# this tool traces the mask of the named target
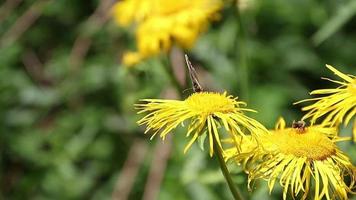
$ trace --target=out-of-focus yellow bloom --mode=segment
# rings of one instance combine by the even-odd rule
[[[181,0],[177,1],[173,0],[126,0],[116,4],[114,7],[113,12],[117,22],[121,25],[127,25],[131,23],[136,23],[137,27],[136,31],[137,49],[140,58],[143,59],[160,53],[161,52],[166,52],[171,48],[174,43],[184,48],[191,48],[201,32],[205,30],[210,20],[216,19],[219,17],[218,12],[222,7],[223,5],[221,0]],[[133,63],[124,63],[128,65]]]
[[[138,52],[129,52],[125,53],[122,60],[123,60],[123,64],[124,63],[128,66],[132,66],[140,61],[141,61],[142,57]]]
[[[153,2],[152,0],[122,0],[124,1],[120,1],[114,5],[113,10],[112,10],[114,18],[119,25],[123,26],[127,26],[133,23],[137,23],[144,20],[147,16],[149,14],[152,12]]]
[[[287,128],[282,117],[276,125],[276,129],[270,132],[270,134],[258,135],[258,138],[252,139],[248,137],[239,137],[238,141],[240,150],[236,148],[232,148],[225,151],[227,159],[235,159],[238,163],[242,164],[249,175],[249,186],[252,180],[261,178],[268,181],[268,185],[271,193],[277,179],[283,188],[283,199],[287,199],[288,188],[293,196],[302,199],[306,199],[311,191],[311,185],[315,186],[314,195],[314,200],[325,199],[348,199],[347,194],[352,192],[355,186],[356,173],[355,168],[351,163],[349,158],[336,146],[336,142],[349,139],[337,137],[337,129],[332,127],[327,127],[326,124],[320,125],[314,125],[307,127],[301,127]]]
[[[222,148],[220,140],[221,134],[220,128],[222,127],[232,135],[245,135],[245,133],[242,129],[252,134],[257,133],[268,132],[259,122],[244,115],[243,111],[252,111],[254,110],[240,107],[246,105],[244,102],[240,101],[225,93],[203,92],[193,93],[193,94],[183,101],[175,100],[145,99],[144,103],[135,105],[140,109],[139,113],[147,113],[147,115],[137,122],[141,125],[146,124],[147,128],[145,133],[152,129],[154,132],[151,138],[152,138],[158,133],[160,133],[160,137],[164,139],[168,133],[187,120],[189,120],[189,125],[187,133],[187,137],[192,135],[192,138],[185,147],[184,154],[198,138],[204,134],[209,138],[210,156],[212,156],[214,151],[214,140],[218,143],[218,148]]]
[[[309,111],[304,115],[303,119],[311,118],[311,123],[315,123],[320,117],[325,116],[324,122],[331,122],[331,126],[337,125],[343,122],[346,126],[349,122],[356,113],[356,77],[351,75],[347,75],[339,71],[330,65],[325,66],[338,76],[344,80],[343,82],[329,79],[326,79],[341,85],[337,88],[331,89],[322,89],[313,91],[309,94],[314,95],[327,95],[325,96],[303,100],[296,103],[315,101],[317,101],[311,105],[302,108],[303,111]],[[356,129],[353,130],[354,136],[356,136]]]

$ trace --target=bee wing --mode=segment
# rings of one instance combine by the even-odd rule
[[[198,77],[197,79],[197,74],[189,59],[187,55],[185,53],[185,58],[188,69],[189,74],[192,84],[194,92],[199,92],[203,91],[203,89],[199,82]]]

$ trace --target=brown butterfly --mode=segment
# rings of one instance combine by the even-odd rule
[[[189,74],[192,84],[194,93],[195,92],[202,92],[203,90],[202,86],[201,86],[197,77],[197,73],[191,63],[187,55],[188,54],[185,54],[185,58],[188,69]]]

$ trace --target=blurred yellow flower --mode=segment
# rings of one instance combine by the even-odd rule
[[[128,25],[133,23],[137,23],[145,19],[146,16],[152,12],[153,2],[152,0],[124,0],[116,3],[113,7],[113,16],[117,23],[122,26],[128,26]]]
[[[171,48],[174,43],[184,48],[191,48],[196,40],[199,34],[205,30],[210,20],[216,19],[219,17],[218,12],[222,7],[223,5],[221,0],[182,0],[178,1],[170,0],[126,0],[116,4],[113,10],[113,14],[116,20],[119,24],[124,26],[135,22],[137,26],[136,30],[137,52],[140,56],[137,56],[142,59],[159,54],[161,52],[166,52]],[[133,63],[124,63],[127,64],[135,64]]]
[[[313,91],[309,94],[314,95],[327,95],[325,96],[303,100],[295,103],[314,101],[317,101],[311,105],[302,108],[303,111],[308,111],[308,113],[304,115],[303,119],[311,118],[311,123],[315,123],[320,117],[325,116],[324,122],[331,122],[331,126],[337,125],[343,122],[346,126],[349,122],[356,113],[356,77],[351,75],[347,75],[339,71],[330,65],[325,66],[338,76],[344,80],[343,82],[334,80],[326,79],[341,85],[337,88],[329,89],[322,89]],[[354,127],[354,138],[356,138],[356,130]]]
[[[184,154],[197,139],[200,136],[206,134],[209,139],[210,155],[212,157],[214,150],[214,140],[218,143],[218,148],[222,149],[220,137],[221,132],[217,130],[222,127],[232,135],[245,135],[245,131],[253,134],[259,132],[267,132],[267,130],[259,123],[255,120],[244,115],[242,111],[253,111],[253,110],[240,107],[246,105],[245,103],[234,98],[230,95],[211,92],[198,92],[193,94],[183,101],[175,100],[145,99],[144,103],[135,105],[141,110],[137,113],[147,113],[147,115],[137,122],[140,125],[147,124],[146,134],[151,128],[154,132],[151,138],[160,132],[160,136],[163,140],[169,132],[176,128],[179,124],[183,124],[185,120],[190,120],[187,133],[187,137],[192,135],[192,138],[185,147]]]
[[[332,127],[327,127],[326,124],[306,127],[299,122],[293,124],[292,128],[287,128],[284,119],[280,118],[275,129],[268,134],[260,135],[254,140],[247,137],[240,138],[239,145],[241,149],[239,154],[237,148],[232,148],[225,151],[227,159],[235,159],[238,163],[242,164],[249,175],[249,186],[252,180],[263,178],[268,181],[269,189],[271,193],[277,179],[283,188],[283,199],[287,199],[287,193],[289,189],[293,197],[300,197],[300,199],[306,199],[311,191],[310,186],[315,185],[314,196],[315,200],[324,199],[347,199],[347,193],[354,193],[352,190],[355,186],[356,173],[355,168],[351,163],[349,158],[336,146],[336,142],[350,139],[337,137],[337,129]]]
[[[124,54],[122,61],[124,63],[128,66],[132,66],[137,63],[141,60],[142,60],[142,58],[141,54],[140,54],[136,52],[128,52]]]

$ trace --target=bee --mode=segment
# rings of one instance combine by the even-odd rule
[[[306,127],[306,123],[303,121],[297,121],[293,120],[292,127],[292,128],[296,129],[300,132],[304,132]]]
[[[189,74],[192,84],[194,93],[195,92],[202,92],[203,90],[202,86],[200,84],[197,76],[197,72],[196,72],[194,67],[192,65],[187,55],[188,54],[185,54],[185,58],[188,69]]]

